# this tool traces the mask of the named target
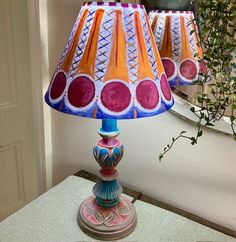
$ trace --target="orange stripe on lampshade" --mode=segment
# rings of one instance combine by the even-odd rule
[[[154,48],[153,47],[153,52],[155,57],[157,68],[159,75],[164,72],[164,68],[162,63],[160,55],[157,48],[155,48],[156,44],[155,39],[153,33],[153,32],[150,25],[148,25],[149,33],[152,45]],[[146,15],[146,21],[148,21],[148,17]],[[157,23],[156,24],[157,26]]]
[[[82,15],[80,21],[79,21],[77,29],[72,41],[71,45],[66,55],[64,60],[61,65],[61,69],[68,73],[69,70],[71,66],[73,59],[75,51],[77,46],[78,40],[82,31],[83,26],[85,22],[85,20],[88,14],[88,10],[85,10]]]
[[[151,27],[155,32],[158,25],[157,22],[158,24],[158,20],[159,16],[154,16],[154,18],[151,24]]]
[[[103,9],[99,9],[96,13],[94,17],[93,23],[85,50],[82,58],[80,62],[77,70],[78,74],[87,74],[94,78],[94,68],[95,64],[96,56],[98,41],[99,33],[104,11]]]
[[[171,27],[171,18],[172,17],[168,16],[167,15],[166,20],[164,35],[162,45],[160,50],[160,54],[163,58],[164,57],[172,58],[172,44]]]
[[[129,83],[129,79],[128,72],[126,56],[126,43],[125,34],[123,29],[122,16],[122,12],[119,10],[115,10],[114,19],[114,24],[113,28],[112,41],[111,52],[109,61],[105,76],[104,77],[104,82],[111,80],[118,79],[123,81],[127,83]]]
[[[151,70],[148,58],[146,47],[143,36],[142,29],[140,21],[140,17],[137,11],[134,14],[134,20],[136,28],[137,39],[138,57],[138,79],[141,80],[148,77],[153,80],[154,78],[154,76]]]

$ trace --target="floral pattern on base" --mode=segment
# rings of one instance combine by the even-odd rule
[[[96,200],[94,196],[89,197],[81,206],[81,211],[85,219],[90,223],[94,225],[104,225],[110,227],[116,226],[124,223],[129,219],[130,215],[130,207],[131,203],[128,199],[121,195],[120,198],[119,202],[114,207],[110,208],[104,208],[97,205]]]

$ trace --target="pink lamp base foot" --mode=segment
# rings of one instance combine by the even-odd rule
[[[137,218],[135,209],[132,203],[128,199],[121,195],[118,204],[113,207],[109,208],[104,208],[97,205],[96,202],[95,197],[93,196],[88,197],[80,206],[78,214],[78,223],[81,229],[90,236],[97,239],[108,240],[115,240],[120,239],[126,236],[133,231],[137,223]]]

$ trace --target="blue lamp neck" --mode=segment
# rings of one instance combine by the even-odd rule
[[[102,130],[106,132],[112,132],[117,131],[117,119],[102,119]]]

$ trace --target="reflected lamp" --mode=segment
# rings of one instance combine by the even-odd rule
[[[165,70],[170,86],[183,85],[190,85],[197,81],[200,73],[207,74],[207,68],[204,62],[200,61],[203,57],[203,52],[201,46],[199,46],[199,39],[197,26],[194,20],[194,15],[192,11],[164,10],[153,10],[148,15],[155,39],[157,47],[159,51]]]

